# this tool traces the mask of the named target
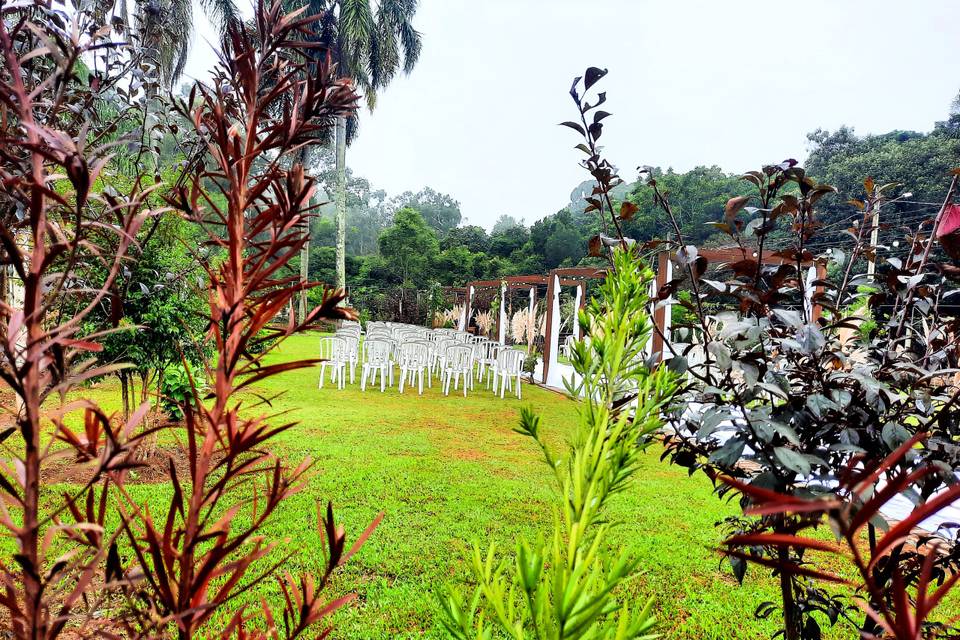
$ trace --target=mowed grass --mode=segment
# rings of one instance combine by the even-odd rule
[[[480,385],[466,398],[457,393],[444,398],[437,382],[420,397],[414,389],[360,392],[359,382],[339,391],[327,381],[323,389],[317,389],[318,368],[287,372],[258,384],[248,397],[282,395],[273,401],[273,410],[285,413],[274,420],[299,422],[275,440],[274,450],[293,466],[308,457],[315,461],[307,488],[282,505],[264,534],[282,542],[274,557],[290,554],[283,570],[321,572],[323,543],[316,529],[316,504],[332,500],[337,518],[353,540],[381,510],[386,517],[362,550],[336,575],[331,595],[354,592],[358,599],[332,617],[333,638],[356,640],[444,637],[437,623],[437,599],[447,584],[469,588],[470,574],[467,558],[473,543],[495,543],[507,558],[519,539],[550,535],[557,496],[550,473],[533,441],[514,432],[521,406],[530,405],[543,416],[544,430],[558,452],[577,420],[577,403],[553,392],[524,384],[522,402],[511,396],[502,401]],[[761,571],[751,571],[744,586],[738,586],[714,549],[722,537],[713,524],[738,510],[713,496],[709,482],[659,460],[659,448],[648,449],[633,486],[613,500],[608,517],[619,524],[608,543],[625,546],[639,558],[643,574],[628,586],[633,593],[655,599],[659,633],[665,638],[765,638],[776,630],[775,621],[754,621],[752,612],[763,600],[777,600],[775,583]],[[316,334],[290,338],[267,362],[313,357],[317,346]],[[132,484],[131,494],[160,514],[170,493],[168,485]],[[116,408],[117,388],[106,382],[83,393]],[[245,596],[244,601],[280,600],[276,584],[264,582]],[[850,637],[848,628],[827,637]]]
[[[349,535],[356,536],[381,510],[386,514],[381,526],[336,579],[336,590],[356,592],[358,601],[335,616],[333,637],[347,639],[444,637],[436,623],[438,595],[446,584],[465,585],[471,580],[467,557],[474,542],[496,543],[504,554],[511,554],[517,539],[550,534],[556,494],[551,474],[533,441],[514,432],[521,406],[530,405],[543,416],[545,432],[559,451],[577,419],[577,403],[551,391],[524,384],[522,401],[510,396],[501,400],[479,385],[466,398],[456,393],[444,398],[437,383],[422,396],[407,388],[401,397],[396,388],[359,390],[359,382],[339,391],[327,380],[322,390],[317,388],[318,370],[310,369],[286,373],[264,382],[257,391],[267,395],[284,392],[274,405],[300,424],[279,437],[277,451],[293,462],[309,456],[316,461],[309,489],[284,505],[267,534],[291,540],[290,571],[319,570],[321,541],[314,528],[315,502],[331,500]],[[738,587],[713,549],[721,538],[713,524],[736,509],[713,496],[709,482],[659,461],[659,450],[649,450],[633,487],[615,499],[609,517],[622,523],[610,544],[624,544],[640,558],[643,574],[630,589],[656,600],[660,632],[667,638],[767,638],[775,627],[751,620],[756,604],[776,596],[772,581],[764,580]],[[269,361],[313,356],[318,338],[307,335],[289,339]]]

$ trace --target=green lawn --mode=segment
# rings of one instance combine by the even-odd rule
[[[319,561],[313,552],[321,542],[313,530],[313,502],[331,499],[350,532],[357,533],[381,509],[386,515],[383,524],[337,580],[337,588],[358,592],[358,603],[336,616],[334,637],[352,639],[442,637],[435,623],[435,594],[443,583],[462,583],[470,574],[464,558],[474,540],[498,542],[508,552],[519,536],[533,537],[551,527],[555,494],[550,475],[533,443],[513,431],[521,404],[531,404],[543,415],[545,428],[559,446],[572,426],[578,405],[558,394],[525,384],[522,400],[497,398],[479,387],[465,399],[460,395],[442,396],[437,383],[421,397],[409,389],[401,397],[395,389],[360,391],[357,384],[338,391],[328,383],[319,391],[315,370],[284,373],[262,385],[267,392],[287,392],[277,404],[302,424],[281,437],[282,453],[297,460],[309,455],[318,462],[309,490],[285,506],[270,533],[295,540],[297,550],[290,569],[316,568]],[[642,560],[645,571],[633,588],[656,598],[660,621],[659,630],[666,638],[766,638],[774,628],[750,620],[756,604],[775,595],[771,581],[739,587],[727,572],[718,570],[719,559],[712,549],[720,539],[712,524],[733,510],[711,495],[709,483],[658,461],[659,451],[650,451],[634,488],[616,500],[612,516],[622,522],[615,542],[627,544]],[[288,341],[274,359],[312,356],[316,337],[300,336]]]
[[[285,373],[261,384],[258,392],[286,392],[274,405],[301,424],[280,437],[275,449],[292,462],[311,456],[317,463],[308,489],[283,505],[267,534],[286,540],[290,571],[319,570],[321,541],[315,530],[314,502],[330,500],[352,539],[382,509],[386,518],[370,540],[336,579],[335,591],[356,591],[359,599],[334,617],[334,639],[442,638],[435,621],[435,595],[444,583],[464,583],[470,575],[464,559],[473,541],[497,542],[508,552],[516,539],[546,533],[551,525],[554,487],[535,445],[513,431],[521,404],[531,404],[543,415],[545,429],[559,446],[571,428],[578,405],[555,393],[525,384],[522,403],[514,397],[503,400],[478,387],[466,400],[461,395],[441,396],[437,382],[419,398],[414,390],[360,391],[358,384],[341,391],[328,384],[318,391],[316,369]],[[776,597],[773,582],[756,572],[739,588],[713,550],[720,537],[713,524],[736,508],[715,499],[706,480],[659,462],[659,450],[650,450],[634,486],[614,501],[611,517],[621,523],[612,542],[626,545],[641,559],[644,573],[630,588],[656,599],[660,633],[666,638],[768,638],[775,626],[751,618],[757,604]],[[316,335],[291,338],[271,360],[310,357],[314,351]],[[130,488],[138,498],[159,506],[168,494],[167,486],[142,484]],[[108,384],[88,392],[110,402],[117,394]],[[253,597],[277,595],[269,584]]]

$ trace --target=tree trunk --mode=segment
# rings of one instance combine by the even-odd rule
[[[311,232],[311,224],[308,218],[306,225],[306,242],[301,250],[300,278],[302,283],[306,282],[309,278],[309,259]],[[291,310],[291,314],[299,313],[299,321],[301,322],[306,318],[307,308],[307,290],[302,290],[299,295],[298,300],[298,311]],[[307,147],[303,147],[297,154],[295,162],[300,165],[307,171],[307,158],[308,156]]]
[[[346,229],[346,166],[345,162],[346,148],[346,129],[347,121],[345,117],[338,117],[336,125],[336,172],[337,176],[336,193],[336,286],[344,289],[346,285],[345,276],[345,251]]]
[[[121,390],[123,414],[125,420],[130,416],[129,404],[130,400],[129,396],[130,392],[129,385],[129,374],[125,371],[118,374],[121,385]]]
[[[310,247],[309,224],[308,226],[307,239],[302,250],[301,257],[300,277],[302,283],[306,283],[309,279],[309,263]],[[307,290],[305,289],[300,292],[299,301],[299,306],[300,322],[305,321],[308,311]]]
[[[792,589],[792,581],[791,576],[787,573],[781,570],[780,575],[780,584],[783,609],[784,637],[785,640],[799,640],[800,636],[800,622],[796,606]],[[782,563],[786,563],[789,559],[789,550],[781,547],[778,551],[778,558]]]

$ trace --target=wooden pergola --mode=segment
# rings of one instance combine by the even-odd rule
[[[500,288],[501,302],[497,322],[498,340],[503,343],[506,337],[507,316],[505,300],[508,290],[529,289],[529,313],[534,318],[537,301],[537,287],[546,286],[546,296],[547,302],[545,325],[542,383],[549,384],[551,363],[555,372],[559,344],[560,322],[560,292],[562,287],[576,287],[574,306],[578,311],[586,303],[586,282],[591,279],[597,279],[605,277],[605,269],[582,267],[553,269],[547,275],[531,275],[509,276],[496,280],[473,281],[466,284],[466,301],[459,325],[459,330],[465,330],[471,316],[473,299],[477,292],[483,289]],[[575,312],[573,320],[573,333],[576,339],[580,337],[579,317]]]
[[[563,387],[557,364],[560,328],[560,292],[563,287],[576,287],[574,306],[578,311],[586,304],[586,284],[589,280],[605,278],[607,272],[606,268],[575,267],[554,269],[545,275],[508,276],[501,279],[469,282],[463,290],[465,294],[464,310],[458,328],[465,330],[471,316],[473,299],[478,290],[500,288],[501,301],[497,326],[499,342],[505,342],[507,321],[505,299],[508,291],[518,289],[530,289],[530,315],[534,316],[537,300],[537,287],[546,285],[546,312],[542,374],[540,381],[547,386]],[[758,259],[758,252],[738,247],[709,248],[698,249],[698,254],[708,260],[710,264],[722,266],[748,258]],[[657,328],[651,340],[651,354],[664,354],[664,336],[668,336],[671,328],[671,304],[656,306],[651,317]],[[673,279],[673,262],[669,251],[660,251],[656,258],[656,276],[652,286],[652,296]],[[762,265],[778,265],[790,262],[766,249],[757,261]],[[809,260],[800,263],[799,267],[814,267],[816,282],[826,278],[826,266],[820,262]],[[809,300],[814,319],[821,317],[821,309],[815,298],[823,291],[822,285],[816,285]],[[576,339],[580,337],[579,319],[575,312],[573,322],[573,334]]]

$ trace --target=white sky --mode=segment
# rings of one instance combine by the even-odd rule
[[[563,208],[573,187],[589,176],[577,166],[576,133],[556,125],[577,115],[567,93],[572,78],[591,65],[609,68],[610,74],[597,85],[608,93],[604,138],[609,156],[629,182],[635,179],[635,166],[647,164],[685,170],[699,164],[716,164],[731,172],[806,154],[806,133],[820,127],[831,130],[848,123],[861,135],[898,129],[929,130],[935,121],[945,119],[949,104],[960,88],[960,36],[960,0],[804,0],[796,3],[759,0],[422,0],[414,23],[425,39],[420,63],[408,77],[400,76],[380,96],[376,112],[361,114],[361,134],[346,156],[351,169],[392,194],[429,186],[458,198],[467,222],[489,228],[502,212],[530,222]],[[195,38],[187,75],[200,76],[212,63],[210,26],[203,21]]]

